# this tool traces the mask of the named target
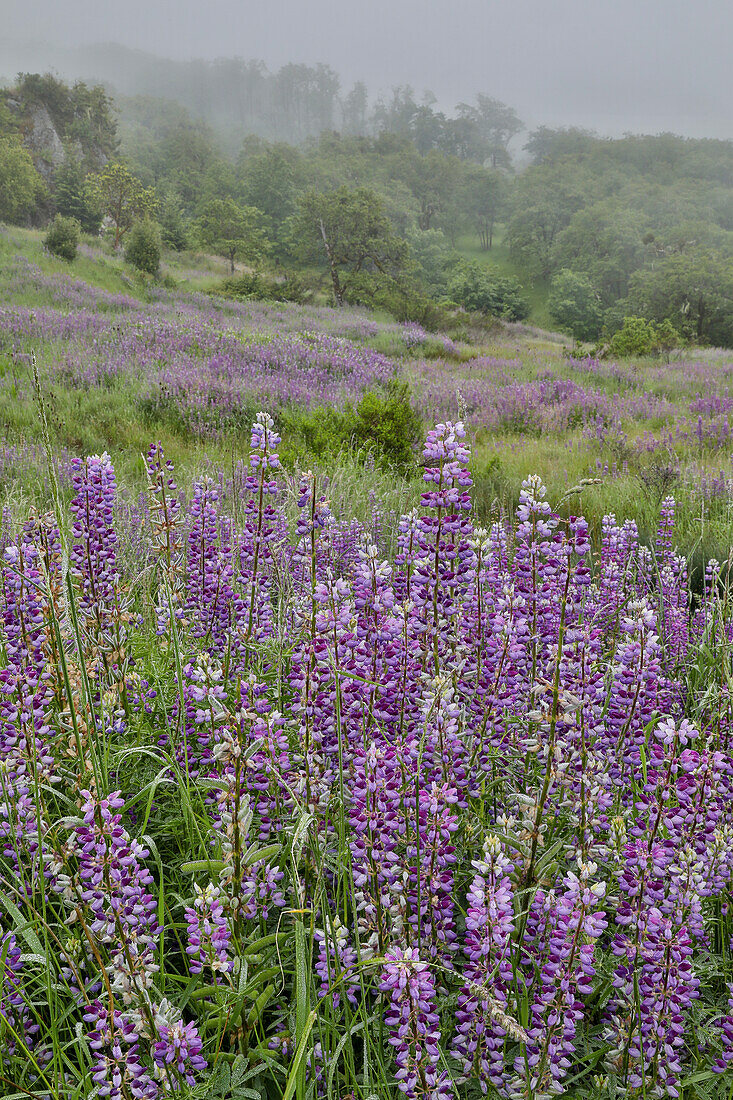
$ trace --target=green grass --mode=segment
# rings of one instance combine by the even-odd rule
[[[502,276],[516,278],[522,285],[524,293],[530,304],[530,315],[527,322],[552,332],[554,325],[547,309],[547,299],[549,288],[547,281],[540,278],[530,279],[527,275],[511,258],[508,247],[503,238],[503,227],[499,227],[495,233],[492,248],[488,251],[481,248],[476,234],[464,235],[457,238],[457,250],[461,256],[494,269]]]
[[[80,251],[75,260],[70,263],[48,254],[43,246],[44,233],[38,230],[25,229],[13,226],[0,232],[0,264],[4,267],[15,256],[19,256],[38,266],[45,275],[66,275],[113,294],[123,293],[138,298],[143,297],[144,283],[135,279],[130,269],[126,267],[122,258],[109,253],[93,238],[83,237],[83,243],[93,248],[96,253],[92,259]],[[37,295],[27,297],[27,302],[22,295],[13,294],[13,300],[20,304],[39,304]]]
[[[110,243],[88,235],[81,236],[83,248],[71,263],[48,254],[43,245],[44,231],[13,226],[4,228],[0,235],[0,264],[4,264],[15,255],[20,255],[38,266],[45,275],[63,274],[82,281],[113,294],[124,293],[137,298],[144,298],[146,288],[150,281],[140,276],[125,262],[123,250],[115,253]],[[229,275],[229,264],[225,259],[195,250],[180,252],[166,251],[161,267],[160,279],[170,278],[183,290],[210,290]],[[92,257],[85,254],[85,249],[92,249]],[[17,297],[18,304],[27,304]]]

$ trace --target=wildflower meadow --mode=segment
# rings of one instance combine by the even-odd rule
[[[426,434],[421,505],[396,521],[396,554],[387,561],[379,542],[389,518],[375,516],[371,531],[334,516],[314,474],[307,471],[293,487],[296,520],[289,520],[274,421],[261,412],[252,426],[249,470],[236,521],[210,477],[182,492],[159,444],[147,451],[148,524],[134,572],[119,551],[114,464],[108,455],[72,460],[69,514],[55,485],[55,510],[27,519],[5,550],[2,571],[2,958],[0,1078],[5,1096],[151,1098],[166,1095],[226,1097],[500,1097],[728,1095],[733,1045],[729,900],[733,830],[731,623],[727,572],[711,561],[701,596],[690,602],[686,562],[673,551],[675,501],[665,499],[655,547],[641,546],[635,524],[604,518],[602,545],[594,551],[584,518],[553,514],[538,476],[525,480],[517,513],[480,528],[472,522],[470,456],[462,423],[441,423]]]
[[[570,357],[508,326],[492,345],[478,346],[348,310],[235,301],[152,286],[129,294],[48,272],[17,256],[0,273],[8,294],[0,311],[0,410],[7,428],[0,454],[0,1094],[3,1098],[149,1100],[160,1097],[307,1100],[626,1098],[729,1098],[733,1089],[733,594],[730,587],[732,362],[711,351],[680,361],[633,364]]]

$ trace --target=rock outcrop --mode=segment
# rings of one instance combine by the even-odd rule
[[[26,123],[23,132],[23,140],[33,159],[36,169],[47,184],[51,183],[56,169],[63,161],[66,154],[64,145],[54,125],[50,114],[46,107],[38,105],[33,107],[26,117]]]

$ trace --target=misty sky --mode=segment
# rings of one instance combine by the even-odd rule
[[[256,0],[69,0],[0,0],[0,33],[7,41],[39,40],[65,47],[112,41],[175,58],[233,56],[263,59],[271,69],[290,61],[331,63],[347,84],[362,78],[375,94],[401,82],[432,89],[447,109],[480,90],[512,104],[529,125],[583,125],[605,133],[670,130],[685,134],[733,138],[733,2],[727,0]]]

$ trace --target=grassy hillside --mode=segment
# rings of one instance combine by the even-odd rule
[[[528,277],[526,272],[510,258],[508,245],[505,240],[505,227],[498,227],[491,250],[485,250],[480,247],[476,234],[468,234],[460,236],[457,241],[457,250],[461,256],[480,263],[497,271],[500,275],[515,278],[520,282],[531,309],[528,322],[550,331],[554,325],[547,309],[547,298],[549,290],[548,281],[538,277]]]
[[[437,420],[465,419],[474,448],[475,501],[483,521],[498,507],[514,509],[523,479],[539,472],[554,503],[567,513],[582,506],[598,539],[604,513],[635,519],[645,538],[652,540],[661,502],[669,492],[677,498],[680,545],[697,560],[708,554],[727,558],[730,540],[733,435],[727,411],[733,407],[733,362],[720,353],[693,351],[671,365],[651,360],[620,364],[568,359],[566,347],[523,326],[501,325],[482,343],[457,342],[359,310],[222,300],[205,293],[217,284],[222,267],[209,257],[173,253],[165,258],[163,284],[133,276],[122,259],[88,243],[71,266],[45,255],[39,233],[14,230],[0,233],[0,286],[6,306],[0,318],[0,418],[6,443],[26,454],[27,477],[15,475],[10,450],[1,480],[6,492],[42,497],[46,483],[30,357],[38,364],[55,447],[65,463],[70,455],[116,450],[118,471],[133,487],[144,485],[140,454],[157,438],[183,469],[199,472],[212,462],[230,465],[246,452],[250,419],[260,407],[271,410],[284,437],[283,459],[292,471],[314,464],[325,470],[354,509],[368,514],[369,483],[378,476],[395,501],[418,500],[421,484],[416,449],[421,433]]]

